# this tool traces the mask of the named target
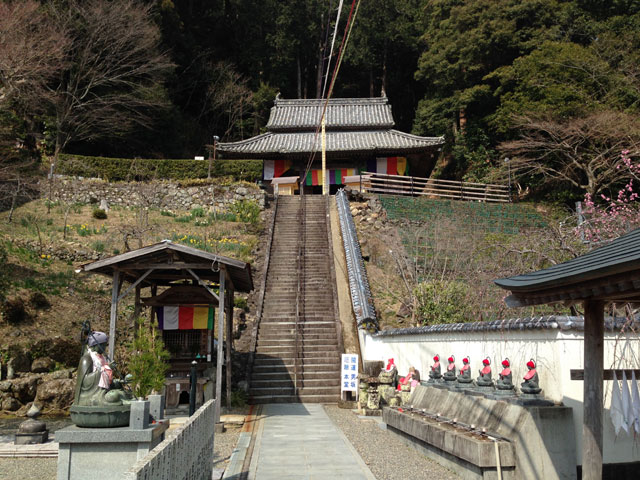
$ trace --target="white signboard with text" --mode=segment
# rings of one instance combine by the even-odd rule
[[[341,369],[341,393],[349,391],[354,392],[358,394],[358,354],[342,354]]]

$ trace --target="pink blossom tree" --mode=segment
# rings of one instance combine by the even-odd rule
[[[587,220],[577,227],[576,232],[589,242],[596,243],[608,242],[640,226],[640,203],[638,199],[639,194],[636,186],[640,181],[640,163],[635,163],[631,158],[627,149],[621,152],[620,161],[615,168],[619,170],[626,170],[622,173],[628,179],[622,188],[614,195],[610,197],[602,194],[597,199],[587,192],[584,199],[583,212]]]

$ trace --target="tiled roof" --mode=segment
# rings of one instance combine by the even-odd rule
[[[640,229],[636,229],[604,246],[593,250],[581,256],[563,263],[541,270],[508,278],[495,280],[496,285],[513,292],[527,292],[564,286],[616,274],[626,273],[640,268]]]
[[[386,97],[362,98],[330,99],[326,111],[326,152],[331,153],[357,153],[403,155],[408,153],[425,151],[444,144],[444,137],[421,137],[393,130],[394,122],[390,106]],[[319,99],[284,99],[276,98],[267,127],[267,133],[242,141],[217,144],[218,151],[226,158],[284,156],[298,156],[321,150],[321,140],[318,132],[325,100]]]
[[[371,131],[331,131],[326,133],[326,152],[346,152],[393,153],[418,152],[442,145],[444,141],[444,137],[421,137],[394,130],[375,130]],[[267,133],[242,141],[218,144],[218,150],[224,154],[251,155],[274,154],[302,154],[321,150],[321,136],[313,131],[277,133]]]
[[[514,330],[518,331],[531,330],[546,330],[550,329],[584,331],[584,317],[577,316],[550,315],[552,316],[529,317],[500,320],[465,323],[441,324],[429,325],[420,327],[387,329],[373,335],[377,337],[390,336],[417,335],[462,332],[484,332]],[[612,318],[608,316],[605,320],[605,331],[619,331],[623,329],[638,328],[640,324],[638,320],[634,319],[630,322],[627,318],[621,317]]]
[[[391,129],[395,125],[390,106],[386,97],[379,98],[362,98],[330,99],[327,106],[325,126],[326,130],[339,129]],[[276,98],[266,127],[269,132],[288,131],[315,130],[320,123],[325,102],[323,99],[282,99]]]

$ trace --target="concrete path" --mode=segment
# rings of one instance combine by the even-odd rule
[[[375,478],[347,439],[331,421],[320,404],[268,404],[263,406],[262,419],[259,424],[249,473],[249,480],[313,480],[341,478],[352,480],[375,480]]]

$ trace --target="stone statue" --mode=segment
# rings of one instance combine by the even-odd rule
[[[471,384],[472,382],[470,364],[469,366],[470,360],[468,356],[463,359],[463,365],[458,376],[457,375],[457,379],[458,384]]]
[[[444,375],[443,376],[444,380],[448,382],[454,382],[456,379],[456,375],[455,358],[453,355],[448,358],[448,363],[446,371]]]
[[[529,394],[540,394],[541,390],[542,390],[539,386],[539,382],[538,375],[536,369],[536,365],[534,359],[530,359],[527,363],[528,371],[523,378],[525,381],[521,385],[521,389],[522,393]]]
[[[498,390],[508,391],[512,391],[514,388],[512,381],[512,372],[510,368],[510,362],[508,358],[505,358],[502,362],[503,369],[500,373],[495,385]]]
[[[490,364],[490,360],[487,356],[482,362],[484,367],[479,371],[479,376],[476,380],[476,384],[481,387],[493,387],[492,374]]]
[[[433,358],[434,362],[429,373],[429,378],[430,376],[428,383],[433,383],[437,381],[441,381],[442,377],[441,370],[439,355],[435,355]]]
[[[105,355],[105,349],[108,342],[108,337],[105,333],[95,331],[88,334],[87,343],[79,363],[76,388],[73,405],[70,410],[72,420],[77,426],[96,427],[105,427],[124,426],[128,425],[130,407],[129,403],[133,400],[133,396],[129,391],[125,391],[121,382],[113,377],[113,364],[109,363]]]

